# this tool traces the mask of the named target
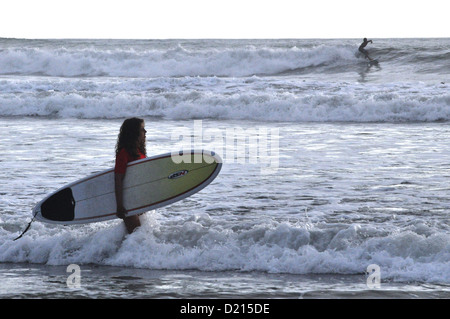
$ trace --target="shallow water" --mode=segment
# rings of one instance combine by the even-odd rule
[[[26,262],[59,266],[72,264],[120,267],[118,271],[133,272],[136,267],[148,270],[218,272],[236,271],[237,275],[266,273],[309,276],[330,275],[354,276],[364,274],[369,263],[381,266],[382,279],[394,283],[417,282],[419,286],[448,284],[448,191],[449,172],[447,143],[450,131],[447,123],[420,124],[284,123],[259,123],[267,132],[278,133],[279,148],[266,151],[268,155],[278,154],[278,161],[261,157],[252,163],[246,152],[235,152],[211,139],[203,141],[224,157],[223,170],[217,179],[203,191],[183,201],[142,216],[143,226],[135,233],[126,237],[121,221],[115,221],[67,227],[36,222],[22,239],[12,242],[30,221],[30,210],[43,196],[67,183],[113,165],[116,131],[120,124],[119,120],[47,119],[2,119],[1,144],[12,150],[2,160],[1,236],[0,257],[5,264]],[[171,133],[185,130],[195,136],[199,123],[146,119],[149,155],[174,150],[180,139],[170,140]],[[221,132],[238,128],[250,133],[254,123],[238,121],[202,121],[203,134],[219,127]],[[229,154],[244,156],[233,158]]]
[[[365,275],[334,275],[330,274],[314,275],[270,274],[259,272],[240,272],[236,271],[208,272],[193,270],[174,271],[141,269],[90,265],[82,265],[80,273],[80,287],[68,287],[67,281],[72,272],[68,272],[66,266],[47,266],[36,264],[5,264],[0,264],[0,276],[2,277],[1,298],[22,298],[33,299],[50,298],[55,299],[88,298],[110,298],[144,299],[148,298],[191,299],[207,298],[222,299],[271,299],[275,298],[294,299],[324,298],[328,299],[401,298],[450,298],[450,286],[419,283],[404,283],[382,282],[380,288],[369,289],[366,283],[367,279]]]

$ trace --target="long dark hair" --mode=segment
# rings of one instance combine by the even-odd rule
[[[146,148],[145,141],[139,144],[138,139],[140,134],[141,124],[145,121],[142,119],[134,117],[125,120],[121,126],[117,141],[116,148],[116,156],[122,148],[125,148],[128,153],[134,158],[136,159],[139,157],[138,150],[144,155],[146,156]]]

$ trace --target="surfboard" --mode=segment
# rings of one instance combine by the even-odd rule
[[[159,155],[132,162],[128,164],[124,180],[124,189],[123,196],[124,206],[127,210],[127,216],[135,215],[168,205],[190,196],[200,191],[214,180],[220,172],[222,164],[221,158],[213,152],[202,150],[191,150]],[[70,225],[97,222],[116,218],[116,207],[114,173],[114,168],[94,174],[64,186],[47,196],[33,208],[33,214],[37,220],[48,223]]]

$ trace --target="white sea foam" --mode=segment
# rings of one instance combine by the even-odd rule
[[[381,271],[382,279],[401,281],[415,280],[445,283],[450,283],[450,275],[448,271],[450,264],[450,237],[443,233],[425,236],[417,229],[397,234],[393,233],[389,234],[381,227],[354,225],[345,225],[323,226],[300,223],[296,225],[274,222],[254,225],[248,228],[230,228],[219,224],[209,215],[198,215],[193,218],[183,218],[176,224],[164,224],[158,214],[152,213],[144,218],[144,224],[138,231],[125,237],[125,230],[121,224],[85,227],[83,232],[79,229],[65,230],[62,234],[54,235],[39,226],[18,242],[6,241],[0,247],[0,261],[5,262],[21,262],[42,263],[51,265],[84,264],[94,264],[156,269],[169,269],[173,270],[194,269],[208,271],[238,270],[243,271],[261,271],[273,273],[307,274],[311,273],[342,274],[363,274],[367,266],[374,263],[382,266]]]
[[[53,81],[44,78],[3,80],[0,84],[2,91],[0,95],[0,116],[53,116],[65,118],[120,118],[133,115],[179,119],[208,118],[213,119],[241,119],[271,121],[302,121],[329,122],[342,121],[365,122],[401,122],[446,121],[450,120],[450,97],[447,84],[403,83],[373,84],[368,85],[348,82],[331,83],[319,81],[311,81],[299,82],[290,78],[274,79],[255,77],[247,79],[225,79],[214,77],[213,78],[145,79],[114,80],[70,79],[60,79]]]

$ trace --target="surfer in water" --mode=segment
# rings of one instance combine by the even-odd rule
[[[146,156],[146,133],[144,120],[139,118],[129,118],[124,121],[120,129],[116,146],[115,177],[115,192],[117,207],[117,216],[123,219],[128,233],[131,234],[135,229],[141,225],[140,222],[139,215],[127,216],[127,212],[123,204],[123,181],[126,173],[127,165],[130,162],[145,158]]]
[[[365,58],[369,59],[371,62],[373,59],[369,57],[367,50],[365,50],[365,48],[369,42],[372,43],[374,42],[371,40],[367,40],[367,38],[364,38],[362,43],[359,48],[359,51],[364,54]]]

